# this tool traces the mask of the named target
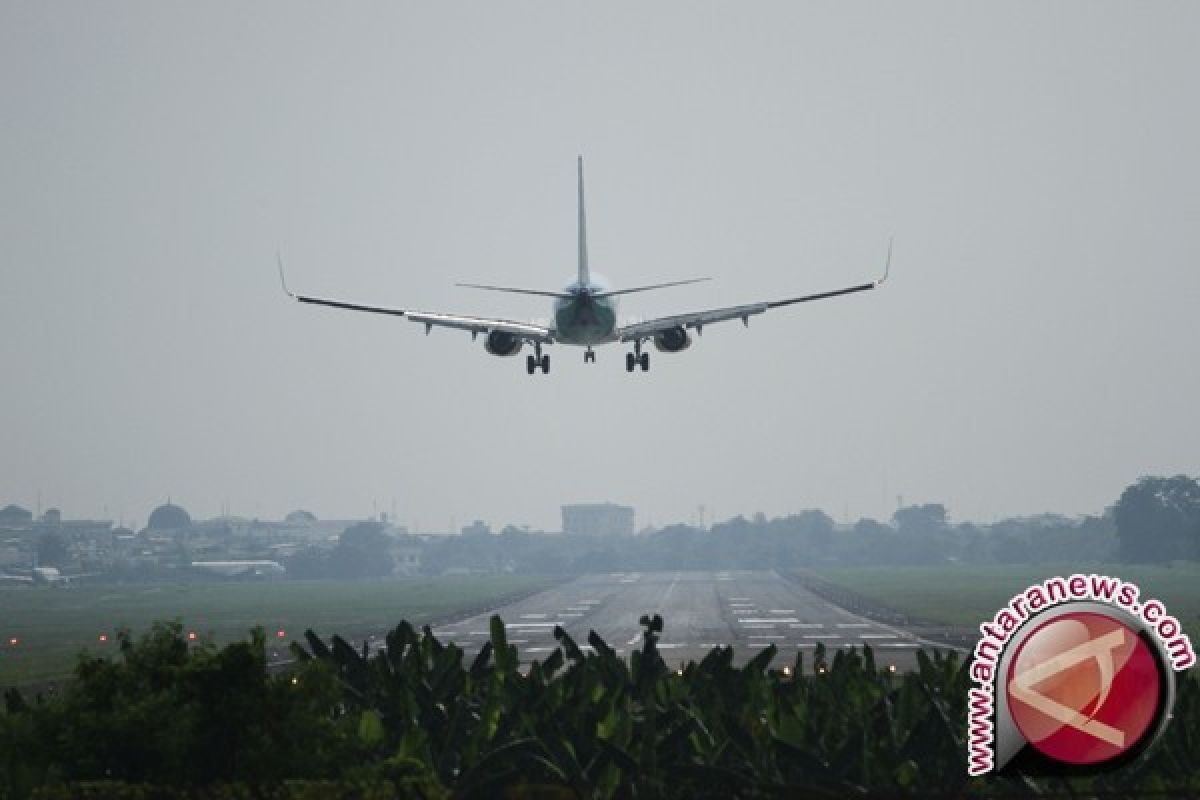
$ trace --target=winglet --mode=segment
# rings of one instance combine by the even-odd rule
[[[874,285],[877,287],[883,284],[887,280],[890,269],[890,261],[891,261],[894,236],[889,238],[889,243],[885,265],[885,270],[882,276],[875,281]]]
[[[294,299],[298,297],[287,287],[281,254],[277,250],[277,260],[279,275],[281,286],[284,292]]]

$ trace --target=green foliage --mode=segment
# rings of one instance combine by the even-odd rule
[[[338,732],[339,722],[329,711],[339,703],[340,687],[327,665],[317,661],[302,665],[290,676],[271,677],[266,670],[265,638],[260,628],[248,640],[218,649],[209,642],[189,643],[178,623],[160,623],[137,641],[126,631],[118,635],[120,654],[114,661],[81,655],[74,681],[62,695],[28,704],[13,692],[8,695],[7,712],[0,720],[0,761],[4,766],[5,788],[16,796],[34,785],[101,779],[160,784],[194,784],[237,780],[269,782],[336,774],[339,761],[355,755]]]
[[[387,634],[386,647],[371,655],[337,636],[326,642],[309,630],[290,673],[273,676],[266,671],[263,634],[218,649],[209,642],[188,643],[177,624],[160,624],[138,640],[123,632],[117,661],[81,657],[75,682],[59,697],[32,700],[9,691],[0,720],[0,797],[238,798],[377,797],[719,797],[970,796],[1057,791],[1130,795],[1147,787],[1173,793],[1198,788],[1191,766],[1200,736],[1200,688],[1192,674],[1182,674],[1175,720],[1147,760],[1113,775],[1059,785],[966,779],[964,741],[968,677],[955,654],[919,653],[916,671],[899,676],[877,666],[872,650],[816,651],[809,665],[799,653],[785,671],[771,668],[778,654],[772,645],[738,668],[730,647],[719,647],[679,671],[670,670],[657,651],[662,617],[646,614],[641,648],[623,660],[594,632],[583,648],[561,627],[553,631],[559,646],[548,658],[523,668],[498,616],[491,619],[491,639],[469,665],[462,650],[404,622]]]
[[[348,528],[340,535],[338,544],[330,555],[330,568],[332,576],[347,578],[378,577],[391,575],[394,564],[390,554],[391,538],[384,530],[382,524],[374,521],[363,521]]]
[[[1169,562],[1176,559],[1195,559],[1200,557],[1200,483],[1184,475],[1169,477],[1144,477],[1124,490],[1114,509],[1120,555],[1125,560],[1132,562]]]

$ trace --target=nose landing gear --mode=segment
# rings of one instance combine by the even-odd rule
[[[584,363],[595,363],[596,358],[595,353],[591,347],[588,347],[584,354]]]

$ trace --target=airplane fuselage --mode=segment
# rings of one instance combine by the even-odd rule
[[[573,283],[564,290],[571,296],[554,300],[553,321],[555,341],[572,345],[589,346],[614,341],[617,324],[616,298],[594,296],[606,289],[602,284],[590,281],[586,284]]]

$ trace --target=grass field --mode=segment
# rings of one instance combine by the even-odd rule
[[[96,654],[115,650],[115,631],[122,626],[141,633],[157,620],[181,620],[185,627],[221,643],[245,637],[250,628],[261,624],[274,642],[276,630],[284,630],[287,636],[278,642],[281,651],[309,627],[326,637],[336,632],[346,637],[386,632],[402,619],[420,623],[466,610],[481,610],[503,596],[539,590],[556,582],[552,579],[523,576],[458,576],[353,582],[341,581],[289,581],[258,583],[207,583],[140,586],[96,586],[0,590],[0,687],[44,681],[68,675],[83,647]],[[100,643],[100,634],[108,634],[109,643]]]
[[[991,618],[1015,594],[1032,584],[1057,575],[1098,573],[1137,583],[1145,600],[1154,597],[1162,601],[1170,613],[1180,619],[1193,642],[1200,645],[1200,563],[1178,563],[1168,567],[1101,564],[1082,566],[1078,564],[1007,565],[953,565],[922,567],[870,567],[820,570],[822,576],[859,594],[916,617],[975,630],[981,622]]]

